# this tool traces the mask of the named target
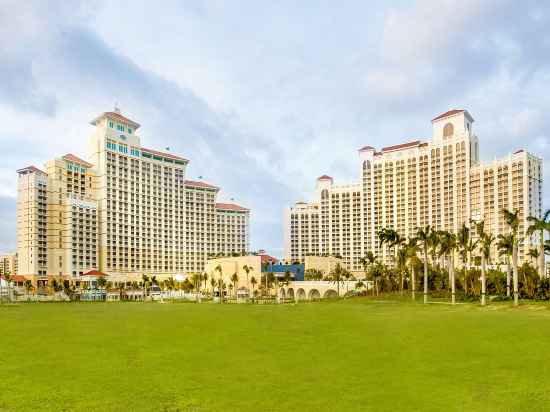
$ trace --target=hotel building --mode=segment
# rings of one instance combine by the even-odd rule
[[[18,267],[17,256],[16,254],[10,254],[6,255],[0,255],[0,275],[8,274],[13,275],[17,275],[18,271]]]
[[[285,259],[303,262],[306,255],[340,255],[347,268],[353,271],[362,271],[360,260],[369,250],[390,262],[387,247],[380,248],[377,233],[382,228],[392,228],[405,237],[415,236],[418,228],[429,225],[438,230],[458,231],[464,223],[469,226],[471,221],[485,220],[485,230],[496,235],[509,231],[502,217],[502,209],[519,210],[520,223],[519,232],[523,235],[528,225],[527,217],[541,215],[542,203],[542,159],[521,150],[493,162],[483,163],[479,161],[479,141],[472,128],[474,120],[466,110],[451,110],[432,119],[432,139],[424,142],[419,140],[383,148],[379,150],[367,145],[359,150],[359,183],[345,186],[335,185],[331,177],[324,175],[317,179],[315,201],[309,203],[299,202],[284,212]],[[527,238],[521,237],[519,259],[523,261],[530,246],[538,241],[537,237]]]
[[[232,228],[237,233],[218,249],[217,235],[227,230],[225,225],[217,225],[227,212],[216,207],[217,187],[201,182],[192,182],[185,179],[188,160],[174,154],[145,148],[136,132],[140,125],[124,116],[116,108],[114,112],[106,112],[91,121],[95,129],[89,141],[89,156],[87,161],[69,154],[46,163],[44,171],[32,166],[18,170],[18,252],[19,274],[45,281],[50,276],[77,277],[91,270],[97,270],[109,274],[112,280],[138,279],[144,274],[165,278],[179,274],[203,271],[208,255],[229,249],[242,253],[247,251],[248,243],[249,210],[233,204],[241,224]]]

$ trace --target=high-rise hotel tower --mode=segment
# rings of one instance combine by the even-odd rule
[[[415,236],[418,228],[430,225],[437,230],[448,230],[456,233],[463,224],[471,225],[471,221],[485,220],[485,230],[497,235],[508,231],[501,209],[519,210],[520,223],[519,232],[523,235],[528,225],[528,216],[540,216],[542,205],[542,160],[522,150],[490,163],[481,163],[479,159],[479,143],[472,127],[474,120],[466,110],[451,110],[432,119],[433,134],[430,142],[414,141],[377,150],[369,145],[359,149],[360,183],[343,186],[335,185],[332,178],[325,175],[318,178],[315,201],[310,203],[300,202],[285,211],[285,258],[292,261],[302,261],[306,255],[341,255],[348,269],[355,271],[361,270],[360,260],[369,250],[389,261],[388,250],[380,248],[377,233],[382,228],[392,228],[405,237]],[[538,240],[535,236],[520,241],[520,259],[525,259],[527,248]]]
[[[249,210],[237,205],[216,203],[218,188],[203,182],[194,182],[184,179],[188,160],[174,154],[145,148],[136,132],[140,125],[116,111],[103,113],[90,122],[96,128],[89,141],[89,159],[85,161],[71,154],[47,162],[44,171],[32,166],[18,170],[18,205],[17,209],[19,274],[45,280],[50,276],[77,277],[91,270],[97,270],[109,274],[113,280],[133,280],[144,274],[163,277],[202,272],[209,254],[243,252],[249,249]],[[226,221],[234,224],[228,228]]]

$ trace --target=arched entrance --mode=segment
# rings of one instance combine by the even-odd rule
[[[301,288],[297,290],[296,295],[298,301],[305,300],[306,300],[306,294],[304,289]]]
[[[313,300],[320,299],[321,297],[320,292],[316,289],[311,289],[308,296],[309,300]]]
[[[281,288],[279,291],[279,296],[281,299],[285,299],[286,297],[285,291],[284,288]]]
[[[338,295],[336,291],[332,289],[328,289],[324,294],[323,298],[334,299],[338,297]]]
[[[294,294],[294,290],[291,288],[290,287],[287,291],[287,298],[290,299],[294,300],[295,299]]]

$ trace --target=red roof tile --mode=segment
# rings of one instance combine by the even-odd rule
[[[30,171],[47,175],[47,173],[39,169],[33,165],[23,168],[17,170],[17,173],[20,173],[26,171]]]
[[[366,146],[362,147],[360,150],[359,148],[359,152],[371,150],[373,150],[374,152],[375,148],[371,146]]]
[[[332,182],[333,178],[327,175],[323,175],[321,176],[316,180],[331,180]]]
[[[382,152],[392,151],[397,150],[399,150],[407,148],[419,146],[421,142],[419,140],[415,141],[402,144],[387,147],[381,148]]]
[[[171,159],[178,160],[186,162],[190,162],[187,159],[174,155],[170,153],[162,152],[151,149],[144,148],[142,147],[141,149],[143,153],[144,152],[150,153],[154,155],[161,156]]]
[[[250,210],[248,209],[243,207],[235,204],[225,203],[216,203],[215,205],[217,209],[224,210],[241,211],[246,212]]]
[[[185,180],[185,184],[186,186],[197,187],[213,189],[219,190],[219,187],[206,183],[199,181],[197,181]]]
[[[439,115],[436,117],[432,119],[432,122],[446,117],[461,113],[465,111],[462,109],[452,109],[454,110],[450,110],[444,113]]]
[[[97,125],[101,119],[105,117],[122,122],[123,123],[130,125],[137,129],[140,127],[140,124],[131,120],[117,112],[105,112],[100,115],[91,121],[90,124],[95,125]]]
[[[81,275],[81,276],[85,276],[100,277],[106,276],[108,275],[104,273],[96,270],[92,270],[88,272]]]
[[[12,275],[11,277],[11,281],[18,282],[24,282],[26,280],[25,276],[19,275]]]
[[[261,256],[260,254],[261,259],[261,263],[262,265],[265,264],[272,262],[273,263],[277,263],[279,260],[273,257],[266,254],[262,254]]]
[[[64,160],[72,162],[77,163],[86,167],[89,168],[93,167],[93,165],[92,164],[85,161],[72,154],[69,153],[62,157]]]

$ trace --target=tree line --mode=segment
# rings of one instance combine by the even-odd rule
[[[550,254],[550,242],[545,240],[545,235],[550,232],[549,209],[542,218],[528,217],[529,226],[524,234],[520,233],[520,224],[519,211],[503,209],[502,213],[509,232],[497,236],[487,231],[484,220],[470,221],[470,225],[463,224],[457,233],[443,230],[436,230],[429,225],[418,229],[415,236],[408,238],[402,236],[392,228],[383,228],[377,232],[380,247],[385,245],[390,253],[392,263],[388,266],[370,251],[360,261],[367,279],[374,283],[373,293],[377,294],[381,291],[410,290],[413,300],[418,289],[418,275],[422,274],[423,301],[427,304],[429,290],[436,295],[446,291],[450,292],[451,302],[455,303],[458,292],[466,299],[479,298],[482,306],[486,304],[488,293],[502,297],[510,298],[513,292],[514,305],[518,304],[520,295],[524,298],[550,299],[549,281],[545,272],[545,254]],[[535,234],[539,237],[538,247],[525,251],[531,261],[526,261],[520,266],[518,262],[518,251],[520,243]],[[493,263],[491,251],[495,247],[499,257],[503,258],[507,269],[505,274],[500,270],[501,261],[497,263],[496,268],[487,268]],[[456,268],[455,255],[459,257],[461,266]]]

